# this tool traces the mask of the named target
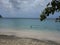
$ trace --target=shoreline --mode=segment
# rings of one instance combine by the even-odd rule
[[[48,42],[49,44],[50,40],[53,44],[53,42],[58,43],[60,44],[60,33],[56,32],[45,31],[41,31],[31,30],[19,30],[7,29],[1,29],[0,32],[0,39],[4,40],[3,39],[5,40],[8,39],[7,41],[10,40],[11,42],[12,39],[16,40],[14,39],[19,39],[18,42],[20,39],[25,40],[27,41],[30,40],[28,41],[33,40],[38,40],[46,42]],[[4,39],[4,37],[5,37],[5,38]],[[29,40],[27,40],[27,39],[28,39]],[[21,41],[20,40],[20,42],[21,42]]]
[[[48,40],[40,40],[33,38],[28,38],[18,37],[10,35],[11,36],[7,35],[0,35],[0,45],[60,45],[60,43],[54,41]]]

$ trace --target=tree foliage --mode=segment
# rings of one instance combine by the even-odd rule
[[[52,15],[56,12],[59,12],[60,10],[60,0],[53,0],[47,4],[46,8],[45,8],[40,16],[40,20],[42,21],[47,18],[48,15],[49,17],[49,14],[53,14]]]

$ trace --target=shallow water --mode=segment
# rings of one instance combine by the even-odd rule
[[[42,22],[38,19],[0,19],[0,29],[3,28],[4,28],[17,29],[17,30],[22,29],[30,29],[39,30],[43,30],[56,31],[60,31],[60,22],[55,22],[55,20],[50,20],[42,21]]]
[[[55,22],[55,20],[50,20],[42,21],[42,22],[38,19],[0,19],[0,34],[13,35],[21,37],[24,37],[33,38],[47,40],[52,40],[60,42],[60,22]]]

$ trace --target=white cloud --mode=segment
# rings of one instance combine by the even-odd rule
[[[2,13],[4,13],[3,8],[6,12],[9,13],[9,16],[11,14],[11,16],[14,15],[16,16],[18,13],[19,15],[22,14],[22,15],[27,15],[27,13],[30,13],[30,14],[32,13],[33,14],[33,13],[40,12],[45,7],[46,4],[46,0],[0,0],[0,9],[1,9],[0,11],[2,10],[3,12]],[[47,0],[49,2],[50,0]],[[2,9],[1,8],[2,8]]]
[[[9,8],[7,9],[12,8],[12,6],[9,2],[9,0],[1,0],[0,2],[1,4],[0,5],[1,5],[5,8]]]

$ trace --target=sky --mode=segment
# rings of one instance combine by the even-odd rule
[[[25,18],[39,18],[41,13],[48,3],[49,2],[51,2],[51,0],[0,0],[0,14],[4,17],[12,17]],[[53,14],[56,16],[51,16],[53,15],[49,16],[54,18],[55,17],[59,17],[55,15],[59,14],[58,15],[60,14],[58,13]]]

